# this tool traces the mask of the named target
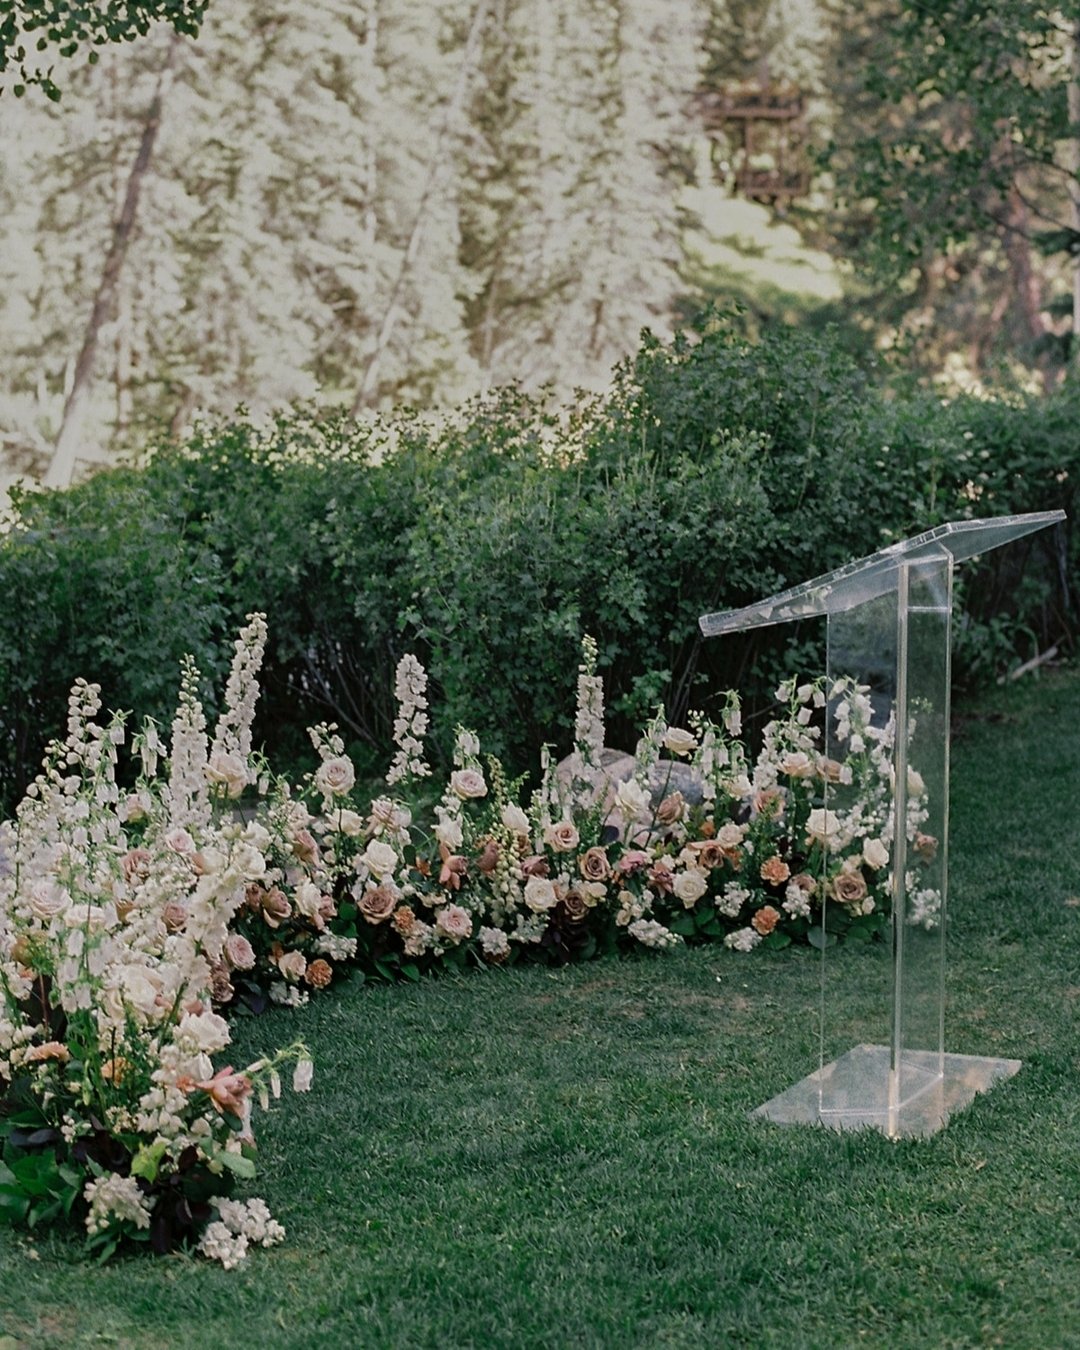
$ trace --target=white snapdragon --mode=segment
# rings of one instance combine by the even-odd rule
[[[399,706],[393,729],[393,739],[398,748],[385,780],[391,786],[406,779],[428,777],[431,771],[424,758],[424,738],[428,729],[427,674],[415,655],[407,654],[399,661],[395,674],[395,697]]]

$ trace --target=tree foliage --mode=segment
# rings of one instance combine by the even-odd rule
[[[38,85],[51,100],[58,101],[62,92],[52,78],[56,58],[70,59],[89,43],[88,62],[93,65],[98,60],[97,48],[112,43],[129,42],[146,35],[154,22],[167,21],[177,33],[196,37],[209,0],[92,0],[77,4],[66,0],[0,0],[0,76],[13,69],[18,75],[11,92],[20,97],[29,85]]]

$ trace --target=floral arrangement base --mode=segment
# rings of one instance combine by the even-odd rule
[[[888,1046],[862,1044],[832,1061],[752,1111],[750,1116],[782,1124],[821,1124],[843,1131],[874,1127],[891,1138],[931,1136],[944,1127],[950,1117],[997,1083],[1015,1075],[1021,1067],[1020,1060],[905,1050],[895,1067]]]

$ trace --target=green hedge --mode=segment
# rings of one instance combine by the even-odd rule
[[[1070,506],[1079,468],[1080,395],[1072,385],[1045,399],[940,401],[924,393],[898,394],[857,366],[828,336],[778,327],[753,344],[721,322],[667,345],[649,337],[606,392],[560,415],[512,388],[497,391],[440,420],[402,411],[374,425],[300,410],[259,431],[247,418],[201,428],[182,444],[157,446],[142,467],[109,470],[65,493],[31,493],[18,498],[18,526],[0,540],[0,581],[6,602],[0,621],[0,793],[7,811],[35,770],[45,738],[62,727],[68,686],[78,674],[101,683],[108,703],[169,720],[183,651],[220,687],[222,642],[251,609],[265,610],[272,628],[257,734],[284,765],[307,760],[306,724],[331,717],[375,774],[389,754],[392,670],[404,650],[415,650],[432,674],[436,740],[446,749],[456,722],[472,726],[517,769],[533,768],[542,741],[569,742],[580,635],[596,636],[612,714],[611,742],[632,747],[635,724],[661,699],[675,720],[733,684],[763,713],[778,673],[810,669],[821,661],[821,623],[762,630],[746,639],[700,639],[698,615],[750,601],[947,519]],[[1069,583],[1076,561],[1072,530],[1048,531],[963,571],[955,666],[960,683],[973,683],[1071,633]]]

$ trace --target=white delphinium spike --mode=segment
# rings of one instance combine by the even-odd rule
[[[208,761],[211,781],[225,786],[228,797],[238,796],[250,775],[249,762],[252,745],[252,727],[259,690],[258,676],[261,668],[267,635],[266,617],[260,613],[251,613],[234,644],[235,652],[225,693],[225,707],[217,723]]]
[[[175,827],[191,830],[203,830],[209,825],[211,814],[206,768],[208,759],[208,741],[204,711],[198,694],[199,672],[190,657],[184,657],[181,667],[181,684],[177,709],[172,725],[170,775],[165,795],[171,824]]]
[[[596,674],[598,651],[596,641],[589,635],[584,635],[581,643],[582,659],[579,669],[574,747],[570,762],[571,786],[575,805],[589,805],[596,791],[596,777],[601,767],[601,757],[604,745],[604,688],[602,678]]]
[[[393,729],[393,739],[398,748],[386,777],[386,782],[392,786],[404,780],[429,776],[431,771],[424,758],[424,739],[429,725],[426,694],[427,676],[423,667],[414,655],[407,653],[401,658],[396,669],[394,693],[398,704],[398,710]]]

